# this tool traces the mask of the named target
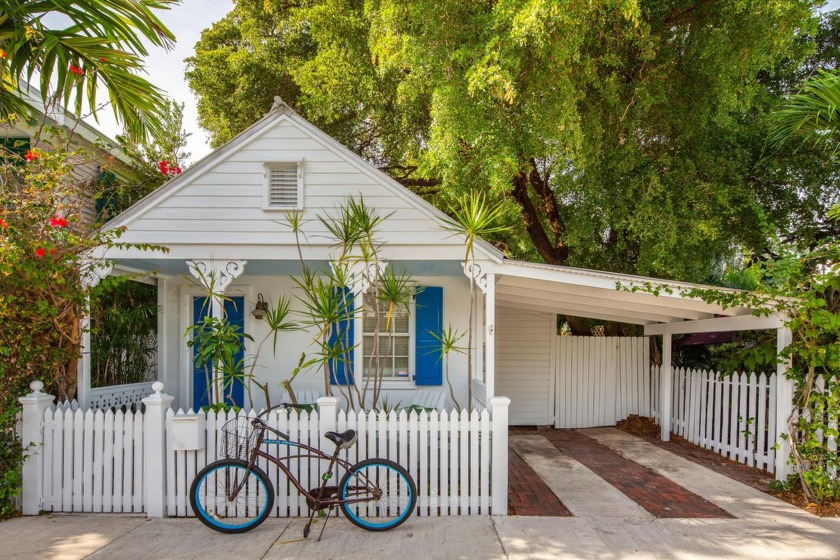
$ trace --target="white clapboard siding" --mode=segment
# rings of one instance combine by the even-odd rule
[[[650,380],[648,339],[644,337],[597,337],[553,336],[556,346],[553,372],[556,377],[556,418],[554,424],[556,428],[580,428],[612,425],[632,414],[647,416],[651,415],[651,385]],[[512,416],[514,408],[513,400],[510,407]]]
[[[773,448],[777,441],[775,409],[776,374],[737,373],[721,374],[717,372],[673,367],[672,394],[672,432],[696,445],[716,452],[733,460],[771,472],[775,470],[775,452]],[[651,378],[658,387],[659,366],[651,366]],[[658,396],[655,400],[657,407],[654,418],[659,419]]]
[[[343,198],[364,196],[367,205],[388,218],[380,225],[379,234],[393,245],[429,245],[460,246],[463,242],[442,228],[429,228],[429,212],[419,209],[416,202],[401,194],[374,173],[364,171],[358,162],[352,164],[344,155],[300,125],[284,119],[265,129],[210,168],[201,173],[131,222],[128,234],[132,241],[171,242],[173,232],[184,243],[205,241],[208,234],[223,235],[228,243],[295,245],[294,235],[277,213],[263,209],[266,200],[278,208],[289,208],[298,206],[298,190],[303,192],[303,234],[313,244],[327,239],[325,225],[314,216],[335,211],[336,204]],[[268,167],[271,190],[267,192],[266,163]]]
[[[508,307],[499,307],[496,311],[496,354],[495,358],[496,386],[495,393],[510,398],[509,421],[510,425],[544,425],[553,423],[553,377],[551,367],[551,345],[555,337],[554,314],[519,310]]]

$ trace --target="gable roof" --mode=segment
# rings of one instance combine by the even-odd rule
[[[288,122],[300,129],[362,173],[389,190],[426,215],[440,227],[444,227],[449,216],[406,188],[388,175],[370,164],[349,149],[302,117],[285,104],[281,102],[262,118],[223,146],[207,155],[183,173],[168,182],[136,203],[118,216],[108,224],[108,229],[127,226],[161,202],[179,191],[239,150],[244,148],[266,130],[283,122]],[[483,256],[500,263],[504,257],[503,253],[484,240],[477,240],[475,246]],[[460,237],[457,233],[453,237]]]

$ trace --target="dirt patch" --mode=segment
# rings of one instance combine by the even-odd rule
[[[637,415],[630,415],[627,419],[619,421],[616,425],[617,428],[626,432],[642,437],[658,437],[660,432],[659,426],[655,424],[652,418],[643,418]]]
[[[807,503],[801,491],[788,491],[784,492],[768,491],[770,495],[787,502],[813,514],[822,517],[840,517],[840,502],[828,503],[821,505],[814,503]]]
[[[791,504],[820,517],[840,517],[840,502],[820,505],[806,502],[801,491],[778,492],[770,490],[769,486],[773,479],[772,475],[765,471],[742,464],[722,456],[717,453],[697,446],[679,436],[672,434],[670,442],[664,442],[659,439],[660,429],[652,419],[633,415],[617,423],[616,427],[621,430],[640,437],[651,443],[731,478]]]

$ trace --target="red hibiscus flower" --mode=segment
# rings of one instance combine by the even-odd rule
[[[39,247],[35,249],[35,253],[36,257],[41,258],[43,258],[45,256],[46,252],[43,248]]]
[[[26,151],[24,155],[24,159],[29,162],[31,162],[41,156],[36,152],[38,151],[32,150],[31,149]]]
[[[158,168],[161,173],[165,175],[169,175],[173,176],[181,173],[182,169],[174,163],[165,160],[158,163]]]
[[[73,64],[70,64],[70,72],[75,75],[81,76],[85,73],[83,69],[80,67]]]
[[[0,58],[4,59],[7,58],[7,54],[6,51],[2,50],[0,50]]]
[[[107,62],[106,58],[104,57],[100,57],[101,62]]]
[[[9,225],[4,219],[0,219],[0,228],[8,228],[9,226]]]
[[[49,218],[49,225],[53,227],[64,228],[70,223],[66,219],[61,216],[57,214],[54,218]]]

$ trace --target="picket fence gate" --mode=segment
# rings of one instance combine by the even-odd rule
[[[682,368],[674,368],[672,372],[671,419],[672,432],[701,447],[712,450],[735,461],[775,473],[776,415],[776,390],[777,374],[736,373],[724,374],[712,371]],[[651,366],[655,421],[659,422],[659,366]]]
[[[156,384],[154,394],[143,400],[145,411],[86,410],[53,404],[53,397],[40,392],[44,385],[34,381],[32,393],[21,399],[23,406],[21,435],[23,443],[34,445],[24,464],[22,502],[24,515],[35,515],[41,511],[72,512],[145,513],[150,517],[192,516],[187,492],[196,473],[207,464],[223,456],[221,433],[224,423],[237,417],[236,413],[202,413],[204,424],[203,441],[198,450],[178,451],[173,443],[173,422],[195,414],[171,410],[172,397],[162,394],[162,384]],[[503,397],[488,398],[489,408],[481,411],[367,413],[338,411],[334,397],[321,397],[316,413],[275,411],[268,415],[268,424],[311,446],[331,450],[333,444],[321,437],[325,431],[353,429],[359,434],[356,446],[342,453],[351,464],[369,457],[389,458],[408,469],[418,486],[417,516],[507,515],[507,481],[508,399]],[[281,517],[308,515],[305,500],[277,467],[261,459],[261,466],[269,474],[277,493],[273,515]],[[315,459],[293,459],[286,463],[306,489],[316,487],[325,465]],[[337,472],[336,485],[344,473]],[[253,411],[238,416],[254,416]],[[282,445],[282,454],[290,449]]]

